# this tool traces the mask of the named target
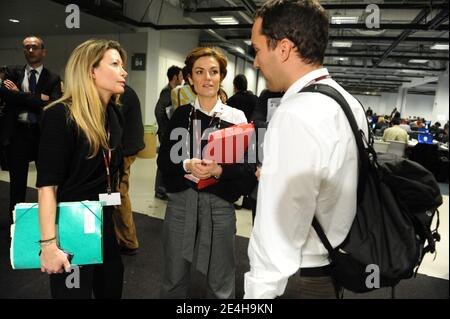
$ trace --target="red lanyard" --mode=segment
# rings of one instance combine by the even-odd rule
[[[314,84],[319,81],[330,78],[332,77],[329,75],[325,75],[321,76],[317,78],[314,79],[304,86],[306,87],[310,85]]]
[[[106,156],[105,152],[102,148],[103,157],[105,164],[107,177],[107,181],[108,185],[107,186],[107,190],[108,194],[111,194],[112,190],[111,183],[110,164],[111,160],[111,149],[112,148],[108,147],[108,156]],[[108,132],[108,143],[109,145],[110,134],[109,129]]]

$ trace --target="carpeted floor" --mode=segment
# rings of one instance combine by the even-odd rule
[[[135,212],[135,220],[141,248],[137,256],[124,256],[125,274],[123,298],[158,298],[161,281],[162,263],[161,257],[162,253],[161,234],[163,221]],[[49,298],[48,276],[37,270],[12,270],[10,265],[9,258],[8,236],[9,232],[7,213],[8,201],[8,183],[0,182],[0,298]],[[448,281],[419,274],[417,278],[403,281],[396,287],[396,298],[412,298],[449,299]],[[248,239],[236,236],[236,259],[237,263],[236,294],[239,299],[243,296],[243,275],[249,268],[247,253]],[[194,271],[191,283],[190,298],[204,298],[205,278]],[[346,291],[343,297],[349,299],[362,298],[366,299],[379,298],[390,298],[390,289],[380,289],[371,293],[358,295]],[[298,296],[297,282],[298,276],[293,276],[289,282],[284,298],[294,298]],[[27,201],[34,202],[38,199],[35,190],[29,189],[27,195]]]

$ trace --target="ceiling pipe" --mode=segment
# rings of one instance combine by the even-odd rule
[[[394,41],[391,45],[383,54],[380,58],[375,64],[374,66],[376,67],[380,65],[383,61],[383,60],[387,58],[394,49],[406,38],[414,32],[411,30],[406,30],[401,33],[401,34],[396,41]],[[412,22],[414,24],[419,23],[426,18],[429,12],[429,9],[423,9],[414,19]]]
[[[218,34],[213,30],[207,29],[208,30],[204,30],[204,31],[218,40],[220,41],[214,45],[218,45],[217,46],[223,47],[231,54],[240,56],[244,58],[248,61],[253,63],[254,58],[245,53],[240,52],[235,50],[237,46]]]
[[[375,36],[334,36],[329,36],[329,41],[337,40],[350,41],[369,41],[376,42],[381,41],[379,42],[386,41],[395,41],[398,37],[391,37],[387,36],[383,37]],[[420,42],[443,43],[449,43],[449,38],[441,38],[433,37],[435,38],[417,37],[408,37],[402,42]],[[243,40],[250,39],[251,35],[249,34],[244,36],[241,35],[237,36],[225,36],[226,39],[231,40]]]
[[[393,66],[380,66],[376,68],[380,70],[386,69],[387,70],[397,70],[401,69],[405,70],[418,71],[420,72],[424,71],[429,72],[442,72],[446,70],[446,68],[423,68],[413,67]],[[372,67],[371,66],[357,65],[351,65],[331,64],[325,64],[326,67],[339,67],[360,68],[364,69],[368,68],[371,69]]]
[[[435,30],[444,22],[449,19],[449,11],[448,7],[440,11],[428,24],[427,23],[429,30]]]
[[[420,55],[391,55],[384,57],[384,55],[368,54],[360,54],[338,53],[327,53],[326,52],[325,57],[338,57],[361,58],[368,58],[379,59],[424,59],[428,60],[445,61],[449,61],[449,57],[447,55],[446,57],[442,56],[425,56],[427,57]],[[374,67],[378,66],[375,62]]]
[[[220,12],[227,12],[244,11],[246,10],[245,7],[239,6],[235,6],[237,7],[215,7],[207,8],[185,9],[184,10],[191,13],[201,13]]]

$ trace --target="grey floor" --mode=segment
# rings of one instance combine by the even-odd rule
[[[159,245],[161,225],[165,210],[166,202],[154,198],[155,159],[138,159],[132,166],[130,192],[134,211],[137,212],[136,219],[139,235],[145,244],[138,255],[134,257],[125,257],[126,271],[124,287],[124,298],[157,298],[161,270],[160,249]],[[420,269],[418,278],[402,282],[397,291],[397,298],[448,298],[449,259],[448,238],[449,231],[448,226],[448,184],[441,184],[441,190],[444,195],[444,203],[440,208],[440,232],[443,238],[438,244],[438,253],[436,257],[430,255],[426,256]],[[1,269],[9,269],[0,273],[0,297],[29,298],[48,296],[48,285],[46,275],[42,275],[37,271],[11,271],[8,259],[1,258]],[[248,269],[248,259],[246,255],[246,249],[252,226],[251,217],[251,212],[247,210],[237,210],[237,252],[238,272],[236,281],[237,297],[242,296],[243,273]],[[195,298],[203,298],[204,279],[199,274],[194,274],[191,296]],[[390,298],[390,292],[386,288],[372,293],[361,295],[346,293],[344,298]],[[292,298],[296,297],[295,275],[290,281],[285,297]],[[30,164],[29,186],[34,187],[36,175],[34,166]],[[0,171],[0,181],[9,182],[7,172]],[[5,256],[3,244],[1,255]],[[0,194],[4,200],[7,194]],[[0,229],[1,233],[5,233],[6,229]],[[6,286],[11,288],[5,290]]]

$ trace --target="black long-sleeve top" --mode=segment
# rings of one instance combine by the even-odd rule
[[[37,187],[58,185],[57,202],[68,201],[98,200],[98,194],[107,192],[107,174],[102,149],[93,157],[88,159],[89,151],[89,146],[86,135],[79,129],[71,117],[67,106],[60,103],[44,111],[41,127],[42,133],[39,148],[39,152],[37,164]],[[111,155],[110,170],[112,178],[113,190],[117,186],[113,185],[117,180],[117,175],[123,159],[121,147],[122,123],[121,114],[111,102],[106,109],[107,123],[110,133],[109,145],[112,150]]]
[[[186,173],[183,167],[183,160],[194,157],[194,142],[193,125],[195,117],[201,122],[201,136],[211,123],[211,117],[199,111],[191,111],[194,106],[187,105],[177,108],[169,122],[167,131],[161,145],[157,161],[158,167],[162,173],[164,184],[168,193],[175,193],[185,190],[189,187],[196,189],[196,185],[184,177]],[[234,202],[242,195],[246,195],[250,193],[256,184],[256,178],[254,174],[256,168],[256,164],[243,163],[234,164],[222,164],[223,171],[218,183],[198,191],[214,194],[229,202]],[[200,142],[202,152],[207,142],[206,138]],[[172,160],[171,153],[179,157]],[[188,134],[188,128],[190,122],[190,129]],[[189,155],[187,151],[189,145]],[[213,120],[212,123],[218,123]]]

